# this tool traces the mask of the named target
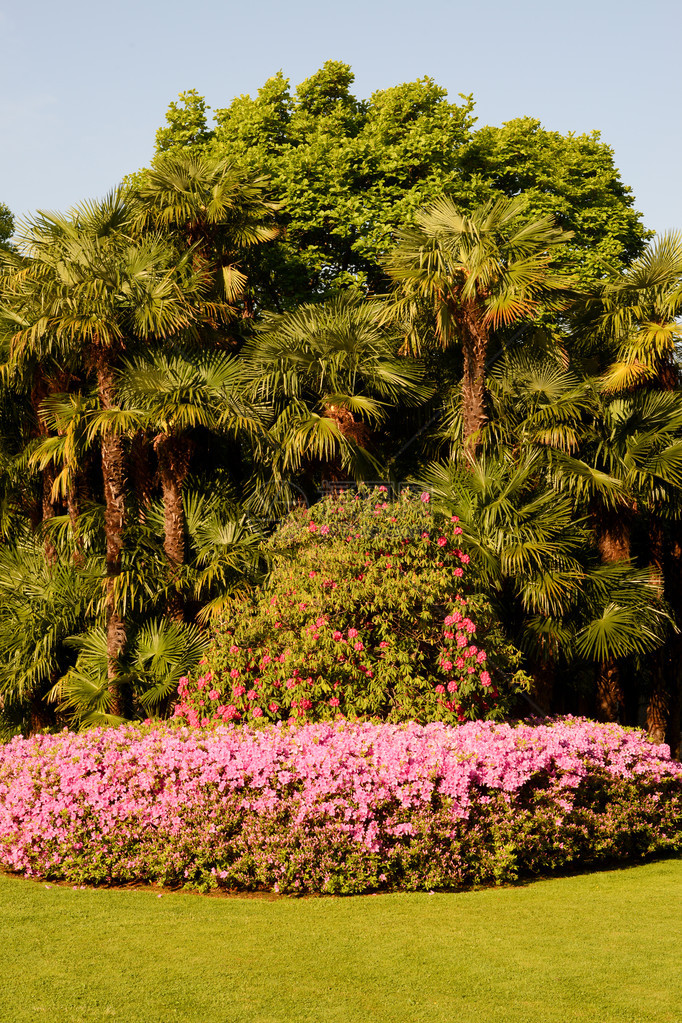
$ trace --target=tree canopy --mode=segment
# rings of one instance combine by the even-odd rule
[[[255,97],[242,95],[214,111],[213,125],[209,124],[207,101],[194,90],[185,91],[168,109],[165,126],[157,132],[157,153],[187,149],[212,152],[269,176],[273,197],[283,202],[280,221],[285,233],[275,246],[259,254],[259,267],[253,269],[266,294],[264,302],[282,308],[355,282],[376,292],[387,286],[379,264],[396,230],[410,223],[418,210],[444,193],[465,212],[497,197],[527,194],[530,217],[553,216],[558,226],[574,233],[559,261],[586,285],[604,275],[606,264],[624,265],[641,252],[648,235],[635,208],[631,190],[623,184],[611,151],[596,131],[586,136],[548,131],[535,118],[520,118],[498,127],[477,128],[472,95],[450,101],[445,90],[428,77],[377,91],[362,101],[351,92],[354,76],[348,64],[328,60],[321,69],[293,90],[281,71],[266,81]]]

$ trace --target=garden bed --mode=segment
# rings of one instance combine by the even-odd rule
[[[205,730],[167,725],[135,726],[15,739],[0,749],[0,866],[30,876],[80,883],[156,882],[172,886],[278,892],[357,893],[366,891],[452,889],[675,852],[682,849],[682,765],[670,760],[667,747],[652,745],[642,733],[569,717],[544,724],[473,722],[455,728],[441,723],[393,725],[344,722],[253,728],[227,725]]]

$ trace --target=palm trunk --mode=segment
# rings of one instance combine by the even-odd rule
[[[125,706],[124,696],[119,679],[119,662],[126,643],[126,623],[120,612],[116,592],[116,586],[121,574],[122,562],[123,532],[125,519],[125,455],[122,437],[110,430],[103,435],[101,446],[101,454],[105,504],[107,672],[112,713],[118,716],[124,716]],[[116,409],[114,369],[110,353],[99,350],[96,362],[97,381],[100,401],[103,409]]]
[[[670,694],[668,684],[670,668],[666,647],[662,647],[655,651],[652,660],[652,683],[647,705],[646,716],[647,730],[650,738],[658,744],[665,741],[670,713]],[[665,545],[662,521],[653,518],[650,524],[650,561],[654,576],[655,584],[661,598],[664,598],[665,578],[664,569]]]
[[[67,507],[74,544],[74,553],[73,557],[74,563],[79,568],[83,567],[85,560],[82,538],[79,531],[79,521],[81,505],[81,486],[82,472],[75,468],[69,475],[66,500]]]
[[[480,446],[479,433],[487,421],[487,414],[485,404],[485,363],[489,338],[487,328],[475,303],[471,301],[464,304],[458,317],[461,325],[464,362],[462,388],[462,413],[465,450],[470,456],[475,457]]]
[[[130,454],[133,490],[138,503],[138,518],[143,525],[146,521],[147,511],[152,501],[154,489],[154,472],[152,462],[152,447],[147,437],[143,431],[139,431],[132,439]]]
[[[187,438],[162,433],[154,442],[158,458],[164,509],[164,550],[169,563],[169,595],[167,599],[167,614],[177,621],[184,621],[184,603],[179,587],[179,573],[185,561],[185,517],[182,496],[182,485],[186,477],[189,466],[190,449]]]
[[[52,492],[56,477],[56,471],[53,464],[50,462],[42,472],[42,520],[43,525],[56,515],[55,506],[52,496]],[[48,564],[54,565],[57,558],[56,548],[49,533],[45,530],[44,537],[44,544],[45,558]]]
[[[596,525],[597,543],[603,563],[607,564],[628,560],[631,552],[631,526],[629,512],[622,508],[619,512],[601,507],[596,512]],[[613,657],[599,664],[597,671],[596,688],[596,712],[599,720],[608,722],[622,720],[625,698],[618,663]]]

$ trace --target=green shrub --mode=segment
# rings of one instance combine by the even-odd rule
[[[213,639],[204,674],[195,680],[181,679],[176,716],[196,725],[229,720],[329,720],[340,716],[397,722],[406,720],[460,722],[467,719],[503,717],[516,693],[527,685],[528,678],[518,671],[519,653],[503,641],[486,601],[479,595],[464,597],[463,584],[469,558],[457,546],[460,529],[455,519],[438,522],[431,513],[427,494],[404,497],[390,504],[381,488],[370,494],[343,493],[294,514],[278,531],[271,542],[273,568],[267,586],[256,592],[235,596],[213,627]]]

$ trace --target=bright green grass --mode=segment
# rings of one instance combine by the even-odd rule
[[[414,1023],[617,1023],[679,1023],[682,1019],[682,859],[617,871],[544,881],[521,887],[456,894],[397,895],[332,899],[287,900],[221,899],[185,894],[156,895],[153,891],[75,890],[0,876],[0,1019],[5,1023],[97,1023],[114,1019],[126,1023]]]

